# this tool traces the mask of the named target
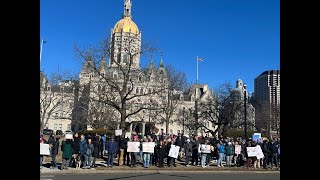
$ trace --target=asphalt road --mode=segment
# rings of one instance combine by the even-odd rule
[[[86,174],[80,175],[41,175],[39,180],[89,180],[87,179],[94,180],[155,180],[159,179],[164,180],[189,180],[196,179],[201,180],[199,179],[206,180],[212,179],[227,180],[280,180],[280,173],[242,173],[238,174],[232,173],[207,174],[202,174],[196,173],[192,174],[188,173],[189,174],[177,173],[166,173],[162,174],[154,173],[148,174],[100,174],[84,175]]]

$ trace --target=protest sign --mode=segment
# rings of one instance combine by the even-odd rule
[[[140,147],[140,142],[128,142],[127,152],[140,152],[139,145]]]
[[[177,158],[179,153],[180,146],[171,145],[171,147],[169,151],[169,155],[168,156],[170,157]]]
[[[201,153],[211,153],[210,145],[201,144],[201,149],[200,147]]]
[[[117,129],[119,130],[115,130],[115,136],[121,136],[122,134],[122,129]]]
[[[50,155],[49,144],[40,143],[40,155]]]
[[[143,152],[155,153],[154,152],[155,142],[143,142],[142,147]]]
[[[248,157],[253,157],[257,156],[257,152],[255,147],[246,147],[247,151]]]
[[[261,139],[261,133],[254,133],[252,136],[252,140],[258,142],[259,139]]]
[[[260,146],[261,145],[257,145],[256,148],[257,156],[256,154],[257,159],[265,158],[264,157],[264,155]]]
[[[65,135],[66,139],[73,139],[73,135],[71,134],[67,134]]]

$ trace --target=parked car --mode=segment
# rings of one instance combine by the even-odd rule
[[[63,133],[63,131],[61,130],[57,130],[56,133],[56,135],[62,135]]]
[[[47,135],[54,134],[54,131],[51,129],[44,129],[43,132],[44,135]]]

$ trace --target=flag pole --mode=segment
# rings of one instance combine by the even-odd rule
[[[196,76],[196,84],[198,84],[198,55],[196,59],[197,63]]]
[[[41,64],[41,59],[42,51],[43,41],[43,37],[41,41],[40,52],[40,62]]]

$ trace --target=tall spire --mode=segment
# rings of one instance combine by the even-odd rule
[[[163,62],[162,55],[162,51],[161,53],[161,57],[159,67],[164,67]]]
[[[124,9],[123,18],[127,17],[131,18],[132,17],[131,14],[131,5],[132,7],[131,3],[132,4],[131,0],[124,0]]]

